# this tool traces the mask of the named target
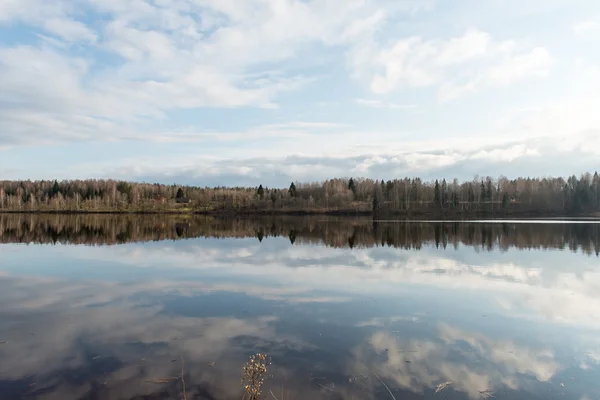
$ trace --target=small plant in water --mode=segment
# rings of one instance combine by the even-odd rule
[[[259,400],[261,393],[261,389],[265,379],[265,375],[267,371],[267,366],[272,363],[265,353],[259,353],[258,354],[250,356],[250,360],[243,367],[243,373],[241,382],[245,391],[243,398],[245,400]]]

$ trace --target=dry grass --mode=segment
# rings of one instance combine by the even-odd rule
[[[267,367],[272,364],[270,358],[264,353],[258,353],[251,356],[248,362],[243,365],[243,369],[241,383],[244,389],[242,400],[260,400],[267,373]],[[182,355],[181,360],[181,375],[177,377],[170,377],[148,380],[146,380],[147,383],[164,384],[179,380],[181,380],[183,388],[183,400],[187,400],[186,383],[184,377],[185,369],[185,362]],[[274,400],[298,400],[299,394],[294,397],[282,385],[280,394],[276,395],[272,390],[267,391]],[[391,390],[376,373],[373,373],[390,395],[393,400],[396,400]],[[447,382],[438,385],[435,392],[436,394],[452,384],[452,382]],[[491,389],[480,393],[486,398],[492,398]],[[321,388],[334,392],[334,388],[325,386],[317,383]],[[355,380],[359,378],[369,379],[363,375],[353,378]],[[313,377],[308,380],[321,379],[325,379],[320,377]]]
[[[262,388],[267,370],[267,366],[271,364],[271,362],[267,355],[263,353],[259,353],[251,356],[248,363],[244,364],[242,378],[241,382],[245,391],[242,400],[259,400],[262,392]]]
[[[393,394],[389,388],[381,379],[375,372],[374,374],[377,378],[387,390],[390,395],[391,396],[393,400],[396,400],[395,396]]]
[[[187,400],[186,385],[184,377],[184,372],[185,362],[183,356],[181,356],[182,365],[181,366],[181,378],[183,389],[183,400]]]

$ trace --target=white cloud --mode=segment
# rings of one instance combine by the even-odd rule
[[[439,53],[436,57],[436,63],[441,66],[447,66],[464,63],[469,60],[483,57],[487,55],[492,44],[492,39],[489,34],[476,29],[472,29],[464,33],[463,37],[452,38],[444,44],[438,49]]]
[[[535,48],[529,53],[516,56],[501,63],[490,67],[482,71],[476,76],[463,83],[449,82],[442,85],[440,89],[439,96],[441,100],[451,100],[467,93],[477,92],[487,87],[506,86],[520,80],[525,80],[531,78],[543,78],[549,76],[552,63],[549,53],[543,48]]]
[[[97,38],[96,33],[83,23],[72,18],[70,14],[75,14],[76,7],[80,5],[79,0],[75,2],[70,2],[62,0],[51,1],[51,2],[36,0],[3,0],[0,4],[0,24],[18,21],[37,26],[50,34],[54,35],[63,40],[70,43],[81,42],[95,42]]]
[[[446,100],[471,92],[477,92],[487,87],[505,86],[521,80],[548,76],[551,65],[551,59],[547,50],[541,46],[528,50],[514,41],[494,41],[487,33],[472,29],[460,36],[446,40],[424,40],[420,37],[415,36],[398,40],[393,45],[377,50],[372,67],[377,71],[371,78],[371,90],[375,93],[386,93],[405,87],[439,86],[439,95],[441,99]]]
[[[368,99],[358,98],[353,100],[358,104],[360,104],[368,107],[377,108],[385,108],[399,110],[408,110],[417,108],[417,105],[413,104],[401,104],[390,102],[385,102],[380,100],[372,99]]]
[[[240,82],[253,83],[241,78],[229,77],[210,67],[195,66],[166,82],[152,81],[134,81],[117,77],[109,78],[90,75],[90,62],[82,58],[68,57],[52,48],[38,49],[27,45],[9,48],[0,48],[0,92],[10,107],[4,107],[0,112],[5,123],[3,133],[8,144],[23,143],[38,143],[78,139],[97,140],[132,137],[141,118],[155,118],[163,116],[166,110],[181,108],[210,107],[235,107],[253,104],[268,107],[272,96],[277,92],[294,89],[306,81],[301,78],[290,78],[272,77],[262,81],[260,87],[239,88]],[[148,135],[137,135],[141,138]]]
[[[4,1],[0,6],[0,23],[22,22],[44,33],[39,36],[48,46],[20,46],[0,48],[0,91],[11,104],[11,110],[3,109],[3,120],[10,120],[2,135],[9,136],[11,144],[29,142],[42,143],[57,138],[87,138],[100,139],[119,136],[113,125],[119,125],[124,137],[131,137],[142,121],[164,117],[169,110],[208,107],[245,107],[278,108],[274,101],[281,92],[296,90],[315,78],[287,72],[281,62],[299,57],[317,46],[347,46],[372,33],[387,15],[386,9],[359,1],[332,0],[315,4],[295,1],[247,1],[242,5],[228,1],[201,1],[193,4],[183,0],[173,0],[166,4],[137,1],[128,2],[108,1],[49,2],[37,0],[22,1]],[[84,55],[74,56],[60,41],[70,42],[83,41],[98,43]],[[89,18],[97,18],[99,12],[104,18],[97,33],[78,19],[85,15],[83,9],[90,13]],[[122,59],[107,64],[99,51],[108,52]],[[39,137],[43,129],[45,138]]]
[[[424,179],[453,179],[470,180],[475,174],[514,177],[522,176],[524,170],[541,176],[554,175],[568,175],[593,170],[596,166],[600,136],[592,131],[579,135],[574,134],[567,139],[560,135],[518,140],[487,139],[443,140],[416,140],[393,143],[394,132],[363,132],[341,124],[319,121],[293,121],[289,123],[265,125],[239,132],[217,132],[180,131],[151,133],[143,140],[152,140],[161,143],[210,143],[224,148],[232,143],[252,145],[254,140],[269,139],[250,154],[244,146],[228,149],[225,155],[211,148],[197,150],[194,155],[182,156],[178,151],[164,152],[158,163],[155,157],[137,155],[94,162],[70,163],[64,171],[54,169],[52,177],[76,178],[97,177],[158,181],[218,185],[224,182],[233,185],[251,185],[286,186],[291,181],[317,181],[337,176],[358,176],[382,179],[391,179],[408,176],[419,176]],[[361,144],[366,136],[382,138],[369,147]],[[13,170],[7,177],[28,177]],[[564,165],[574,166],[565,173]],[[111,126],[102,127],[110,134]],[[137,134],[132,134],[132,139],[138,139]]]
[[[352,125],[345,124],[326,122],[317,122],[295,121],[282,124],[275,124],[267,125],[260,128],[263,129],[267,129],[271,128],[280,129],[304,129],[302,128],[311,129],[330,129],[347,128]]]
[[[51,33],[56,35],[67,42],[73,42],[82,41],[95,42],[97,38],[97,35],[85,25],[80,22],[65,18],[54,18],[44,21],[43,25],[46,30]]]
[[[573,26],[573,31],[578,35],[584,37],[600,37],[600,18],[598,19],[593,19],[582,21],[578,23]]]
[[[520,144],[511,147],[502,149],[482,150],[470,156],[470,159],[475,160],[481,159],[500,163],[503,162],[511,162],[518,158],[525,157],[539,156],[540,154],[538,149],[532,148],[528,148],[524,144]]]

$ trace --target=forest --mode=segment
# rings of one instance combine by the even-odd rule
[[[384,181],[362,178],[340,178],[310,183],[293,182],[286,188],[250,187],[214,187],[184,186],[104,180],[24,181],[0,181],[0,212],[174,213],[237,214],[389,214],[411,216],[471,216],[478,215],[519,216],[567,216],[600,215],[600,178],[597,172],[568,177],[521,178],[511,179],[506,178],[476,177],[471,181],[445,180],[425,181],[419,178],[407,178]]]
[[[447,222],[378,222],[369,217],[277,216],[226,218],[201,215],[144,215],[58,214],[0,214],[0,243],[76,244],[87,245],[116,245],[125,243],[200,238],[250,238],[261,242],[270,238],[283,238],[293,244],[316,244],[339,248],[366,248],[382,246],[406,249],[420,249],[425,246],[451,249],[463,245],[487,251],[496,249],[507,250],[511,248],[526,249],[568,249],[598,256],[600,249],[600,224],[479,223]]]

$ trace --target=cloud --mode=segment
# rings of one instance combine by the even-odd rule
[[[384,108],[400,110],[408,110],[417,108],[417,105],[411,104],[399,104],[391,102],[385,102],[380,100],[372,99],[368,99],[358,98],[353,100],[358,104],[360,104],[368,107],[377,108]]]
[[[75,42],[80,41],[95,42],[98,36],[83,23],[69,19],[64,19],[54,18],[44,21],[43,25],[46,31],[55,35],[68,42]]]
[[[518,144],[507,148],[501,148],[489,150],[482,150],[470,156],[470,160],[486,160],[500,163],[507,162],[511,162],[522,157],[536,157],[540,155],[539,150],[535,148],[529,148],[523,144]]]
[[[487,87],[507,86],[517,81],[532,78],[543,78],[549,76],[552,63],[551,57],[546,49],[538,47],[525,54],[515,56],[496,65],[494,65],[480,72],[476,77],[471,79],[464,83],[446,83],[441,86],[439,96],[441,100],[450,100],[470,92],[477,92]]]
[[[382,94],[406,87],[420,87],[435,86],[439,87],[439,97],[443,100],[449,100],[470,92],[478,92],[487,87],[505,86],[521,80],[548,76],[553,62],[546,48],[536,47],[530,50],[524,48],[515,41],[494,41],[488,33],[475,29],[467,30],[462,36],[444,40],[426,40],[417,36],[400,39],[390,46],[380,48],[374,52],[373,68],[377,71],[371,76],[371,90],[375,93]]]
[[[90,75],[90,63],[85,59],[68,57],[51,48],[38,49],[30,46],[21,46],[10,48],[0,48],[0,90],[3,94],[2,100],[5,105],[0,112],[4,125],[4,144],[39,143],[60,141],[125,139],[134,136],[143,137],[138,128],[142,118],[156,119],[164,116],[166,110],[177,108],[214,107],[235,107],[254,103],[258,106],[269,106],[271,93],[283,90],[290,90],[303,83],[301,78],[270,77],[258,88],[241,89],[219,72],[208,67],[198,66],[175,78],[171,82],[107,80],[101,81]]]
[[[307,2],[288,0],[247,0],[241,5],[232,0],[117,1],[113,0],[3,0],[0,9],[0,152],[44,147],[44,153],[56,160],[66,144],[77,143],[87,155],[99,144],[121,142],[131,149],[126,159],[109,150],[105,163],[68,165],[35,156],[26,166],[2,165],[20,178],[71,177],[80,174],[148,179],[181,179],[181,184],[196,180],[204,168],[208,181],[221,185],[267,181],[272,185],[287,185],[289,180],[317,180],[336,175],[360,174],[387,178],[424,173],[430,178],[444,171],[445,176],[510,175],[578,173],[590,167],[598,130],[598,59],[578,44],[568,55],[555,38],[533,28],[517,34],[506,29],[515,19],[532,21],[538,6],[508,7],[491,22],[488,8],[453,6],[448,20],[432,10],[442,3],[422,0],[391,1],[332,0]],[[560,26],[564,4],[557,0],[544,6]],[[591,18],[574,26],[575,33],[592,34],[596,20]],[[556,147],[561,147],[558,157],[564,168],[552,163]],[[164,154],[147,150],[164,143]],[[548,139],[547,143],[531,143],[532,138]],[[500,94],[487,91],[494,88],[504,88]]]
[[[576,35],[584,37],[598,37],[600,34],[600,19],[591,19],[589,20],[582,21],[574,25],[572,29]]]
[[[208,153],[189,156],[163,154],[159,164],[153,157],[134,157],[104,162],[81,163],[75,166],[83,178],[89,176],[212,185],[220,185],[224,182],[233,185],[265,185],[279,187],[287,186],[292,181],[317,181],[338,176],[368,177],[387,180],[409,176],[419,176],[424,179],[450,179],[471,180],[474,175],[519,177],[525,170],[529,174],[544,176],[550,175],[561,176],[593,170],[596,166],[600,136],[593,131],[582,135],[573,135],[567,140],[561,137],[548,137],[492,143],[479,143],[475,140],[461,141],[404,142],[396,144],[392,141],[374,142],[370,148],[361,144],[364,134],[343,126],[324,122],[297,122],[288,124],[276,124],[242,132],[174,133],[153,138],[159,142],[178,141],[207,141],[226,144],[232,141],[248,143],[257,139],[269,138],[270,142],[253,151],[252,157],[242,150],[230,150],[227,156]],[[64,177],[75,177],[64,171]],[[565,172],[564,165],[569,165],[570,169]]]
[[[6,24],[18,21],[37,26],[47,33],[53,35],[62,40],[68,43],[85,42],[92,43],[96,41],[97,35],[92,29],[83,23],[72,18],[70,14],[76,14],[75,8],[79,1],[73,2],[68,2],[61,0],[50,2],[45,2],[37,0],[4,0],[0,6],[0,26],[4,23]]]
[[[138,0],[124,4],[114,1],[49,2],[35,0],[2,2],[0,21],[7,23],[20,21],[41,32],[39,45],[0,46],[0,93],[9,107],[3,107],[2,120],[8,121],[3,132],[7,144],[34,142],[39,144],[55,140],[122,138],[145,130],[141,121],[164,119],[170,110],[212,107],[231,108],[242,107],[277,108],[275,100],[280,93],[295,90],[311,82],[314,78],[288,71],[290,65],[282,65],[283,61],[297,59],[315,46],[345,46],[358,40],[385,17],[385,11],[367,3],[336,0],[321,4],[286,1],[249,1],[240,6],[229,1],[221,2],[206,1],[194,5],[182,0],[170,1],[168,7]],[[76,52],[61,46],[63,42],[83,41],[96,44],[85,52]],[[84,23],[83,17],[101,21],[97,33]]]

